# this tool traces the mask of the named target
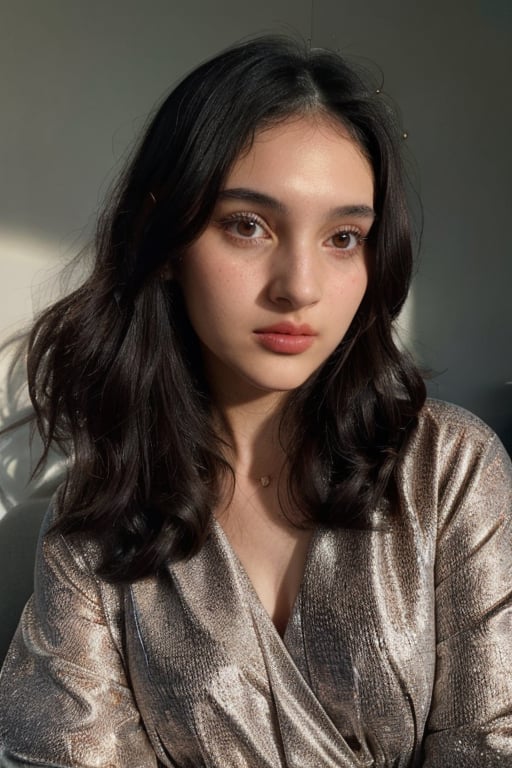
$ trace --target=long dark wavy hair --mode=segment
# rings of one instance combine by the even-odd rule
[[[374,173],[376,219],[372,229],[368,287],[362,303],[342,342],[318,371],[289,396],[282,417],[289,471],[289,493],[308,523],[336,527],[371,524],[373,511],[386,499],[395,511],[400,508],[395,480],[397,463],[426,396],[423,381],[413,363],[395,344],[391,327],[407,295],[412,270],[412,246],[400,156],[400,131],[382,97],[338,55],[285,38],[263,37],[235,46],[198,67],[175,88],[157,112],[98,225],[93,269],[83,285],[42,313],[28,339],[28,387],[46,452],[55,443],[70,455],[70,469],[58,497],[58,529],[63,533],[88,531],[103,545],[102,575],[113,580],[132,580],[159,571],[167,561],[193,556],[203,545],[220,488],[220,479],[229,469],[211,422],[211,407],[197,339],[187,317],[178,284],[166,278],[166,265],[186,257],[186,249],[205,229],[225,179],[236,158],[251,145],[255,132],[286,118],[316,112],[341,122],[369,159]]]

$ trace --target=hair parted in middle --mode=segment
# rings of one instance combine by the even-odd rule
[[[82,286],[44,312],[36,322],[29,339],[28,362],[29,389],[47,451],[54,441],[71,454],[69,474],[58,498],[60,515],[57,525],[62,532],[88,531],[103,544],[102,574],[114,580],[138,578],[158,570],[169,560],[192,556],[204,543],[223,474],[230,471],[211,423],[211,405],[197,338],[189,322],[178,283],[166,278],[208,224],[222,186],[236,159],[251,147],[255,134],[288,118],[316,113],[340,123],[370,162],[374,177],[376,218],[370,233],[369,282],[365,297],[343,341],[318,371],[288,397],[282,420],[282,433],[289,464],[289,493],[306,523],[332,526],[371,525],[372,512],[383,498],[394,499],[394,475],[399,457],[425,398],[425,387],[416,367],[393,340],[392,325],[407,295],[412,271],[412,246],[400,154],[400,132],[390,110],[372,86],[337,54],[286,38],[263,37],[232,47],[195,69],[172,92],[159,108],[98,226],[93,270]]]

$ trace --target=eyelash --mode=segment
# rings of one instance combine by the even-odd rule
[[[244,247],[256,245],[262,240],[267,238],[262,236],[256,237],[245,237],[240,234],[235,234],[229,231],[229,226],[244,223],[254,224],[258,226],[267,233],[267,228],[263,220],[255,214],[247,212],[237,212],[226,217],[218,221],[218,224],[225,233],[233,240]],[[330,240],[340,235],[352,235],[355,239],[355,243],[352,247],[346,248],[338,248],[333,245],[333,249],[342,253],[351,254],[369,238],[363,236],[359,228],[352,226],[342,226],[327,239]]]
[[[355,243],[352,247],[348,248],[338,248],[334,246],[335,250],[339,251],[342,253],[347,253],[349,254],[353,252],[365,242],[368,238],[362,235],[361,231],[357,227],[347,226],[348,227],[343,227],[337,230],[334,234],[330,236],[329,241],[339,235],[352,235],[355,239]]]
[[[245,237],[240,234],[235,234],[229,231],[229,226],[241,223],[255,224],[267,232],[267,228],[264,222],[256,215],[251,213],[237,212],[226,217],[220,220],[218,223],[227,236],[234,240],[239,244],[243,243],[244,245],[250,246],[259,243],[262,239],[266,239],[266,237]]]

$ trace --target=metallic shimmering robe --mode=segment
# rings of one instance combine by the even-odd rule
[[[388,531],[317,531],[312,541],[302,585],[282,641],[217,523],[199,556],[168,568],[166,575],[123,587],[108,585],[92,575],[97,553],[93,544],[46,535],[38,556],[35,596],[27,606],[3,671],[0,688],[0,765],[147,767],[159,765],[193,768],[359,768],[370,766],[449,768],[512,766],[512,484],[510,464],[497,439],[475,418],[454,407],[430,401],[422,413],[420,423],[401,466],[401,515]]]

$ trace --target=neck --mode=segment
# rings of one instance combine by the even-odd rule
[[[257,480],[269,476],[277,476],[285,461],[285,455],[279,437],[283,401],[286,393],[265,393],[261,397],[249,400],[215,400],[214,423],[220,435],[226,443],[226,457],[237,475]]]

